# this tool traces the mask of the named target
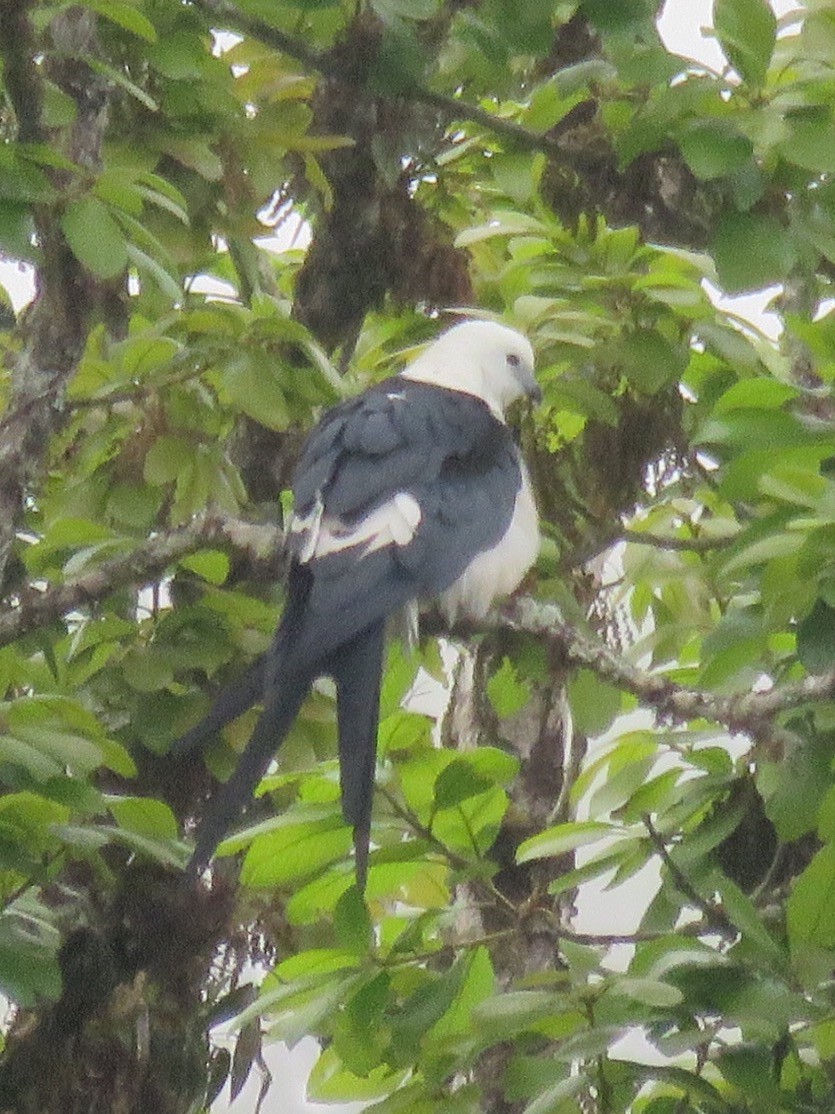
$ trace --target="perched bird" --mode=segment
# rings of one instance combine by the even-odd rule
[[[451,623],[457,617],[482,618],[495,600],[515,590],[536,557],[539,545],[538,519],[530,482],[518,448],[505,422],[506,407],[521,396],[540,398],[529,340],[510,328],[491,321],[468,320],[445,331],[401,372],[328,411],[307,438],[295,471],[294,514],[288,532],[291,557],[286,606],[270,648],[252,664],[240,680],[221,693],[207,716],[174,745],[174,754],[185,754],[257,702],[264,708],[235,771],[210,802],[199,829],[189,871],[199,873],[251,797],[317,677],[329,674],[336,684],[342,811],[353,827],[358,885],[364,887],[367,865],[386,619],[396,611],[434,597]]]

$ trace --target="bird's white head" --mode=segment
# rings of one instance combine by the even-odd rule
[[[445,331],[416,358],[401,374],[407,378],[455,390],[481,398],[499,420],[503,420],[507,406],[525,395],[539,401],[541,392],[534,376],[534,355],[530,342],[520,333],[504,325],[489,320],[468,320]]]

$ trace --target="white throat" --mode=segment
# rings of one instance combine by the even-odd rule
[[[430,350],[419,357],[399,374],[402,378],[452,390],[475,397],[484,402],[492,414],[501,422],[506,422],[501,403],[486,390],[480,369],[467,377],[466,381],[462,381],[460,370],[446,363],[440,363]]]

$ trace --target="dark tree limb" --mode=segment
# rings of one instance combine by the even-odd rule
[[[260,560],[272,560],[283,545],[283,534],[277,527],[201,515],[187,525],[154,536],[123,554],[109,558],[79,576],[41,591],[29,588],[22,592],[13,605],[0,613],[0,645],[6,645],[23,635],[57,620],[75,610],[103,600],[120,588],[142,585],[161,578],[167,569],[183,557],[207,545],[228,545],[237,550],[246,552]]]
[[[683,685],[630,663],[624,656],[565,619],[558,606],[520,596],[489,615],[482,624],[451,632],[467,635],[491,631],[512,631],[538,636],[569,664],[590,669],[602,680],[631,694],[662,717],[681,724],[701,717],[757,739],[782,740],[788,736],[774,725],[775,718],[811,702],[831,699],[835,693],[835,672],[810,675],[798,681],[776,685],[768,691],[723,695]],[[225,546],[247,553],[259,562],[271,562],[284,548],[284,535],[278,525],[256,524],[233,518],[203,515],[186,525],[158,535],[66,582],[40,591],[29,588],[6,610],[0,613],[0,647],[55,621],[74,610],[101,601],[120,588],[139,585],[158,579],[181,558],[206,545]],[[433,613],[424,626],[429,633],[450,633]]]
[[[68,384],[83,353],[95,305],[95,284],[71,251],[62,232],[57,209],[44,200],[32,209],[42,259],[36,275],[36,298],[26,318],[24,347],[14,365],[8,410],[0,421],[0,582],[12,550],[28,490],[41,471],[51,436],[63,422],[62,406]],[[40,121],[43,92],[42,68],[34,62],[39,49],[29,17],[27,0],[0,3],[0,50],[6,87],[15,112],[18,140],[27,143],[52,143],[52,137],[45,134]],[[77,116],[63,143],[64,153],[76,164],[95,171],[105,130],[108,103],[106,84],[82,62],[68,62],[51,77],[76,104]],[[95,56],[97,43],[95,13],[78,8],[61,12],[52,20],[51,33],[58,53]],[[61,186],[55,170],[54,184]]]

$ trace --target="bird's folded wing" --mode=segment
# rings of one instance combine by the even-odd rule
[[[412,600],[435,596],[450,587],[477,556],[499,544],[509,528],[523,480],[522,465],[510,432],[479,399],[465,393],[395,378],[336,408],[312,434],[300,459],[294,484],[295,512],[290,537],[295,557],[291,579],[304,568],[310,582],[295,652],[305,665],[314,664],[366,627],[391,614]]]

